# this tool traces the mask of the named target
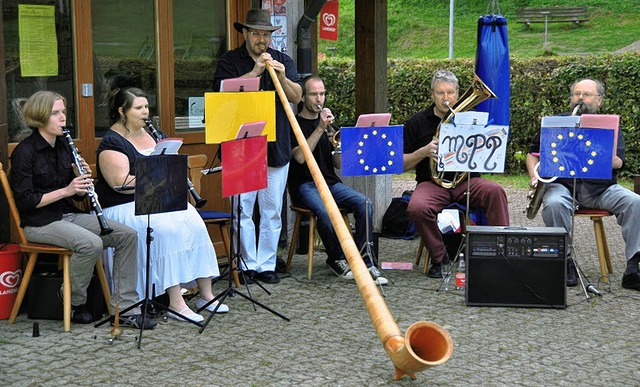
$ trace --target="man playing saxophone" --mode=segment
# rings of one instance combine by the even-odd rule
[[[434,181],[430,172],[430,161],[438,159],[438,143],[434,138],[441,122],[449,114],[450,110],[458,101],[458,79],[452,72],[445,70],[438,70],[433,76],[431,84],[431,94],[433,102],[428,108],[412,116],[404,125],[404,171],[415,169],[417,184],[408,206],[407,212],[423,240],[431,258],[431,265],[427,273],[430,278],[441,278],[441,263],[449,259],[437,222],[438,213],[452,203],[466,204],[466,196],[467,186],[466,181],[452,188],[445,188]],[[499,184],[482,178],[476,172],[470,175],[469,192],[469,204],[471,208],[483,210],[490,225],[509,226],[509,217],[506,193]]]
[[[625,156],[624,138],[621,129],[618,134],[616,154],[612,164],[613,171],[611,179],[576,179],[576,202],[579,207],[592,208],[606,210],[614,214],[621,226],[627,260],[627,267],[622,279],[622,287],[632,289],[640,290],[640,272],[638,267],[640,260],[640,204],[640,196],[618,184],[616,174],[624,166]],[[542,199],[542,217],[546,226],[564,227],[570,235],[573,204],[573,191],[574,179],[559,178],[548,185]],[[582,79],[574,83],[570,89],[570,112],[577,108],[576,115],[597,114],[604,101],[604,87],[600,81],[592,79]],[[535,175],[535,167],[539,160],[540,142],[540,133],[539,131],[530,143],[527,158],[527,167],[531,180],[530,184],[533,188],[539,183]],[[567,260],[567,286],[576,286],[579,280],[574,260],[570,256]]]
[[[65,98],[52,91],[37,91],[25,102],[23,113],[27,124],[36,130],[17,145],[11,156],[10,183],[20,215],[24,233],[30,242],[50,244],[72,250],[70,262],[72,322],[86,324],[93,322],[95,318],[87,308],[87,289],[96,263],[105,247],[115,247],[113,275],[115,290],[111,299],[113,312],[117,303],[122,310],[137,302],[136,283],[136,259],[137,235],[135,230],[114,221],[108,221],[112,231],[102,236],[98,218],[94,215],[82,212],[69,199],[80,200],[93,190],[93,181],[88,163],[81,159],[84,175],[74,171],[74,158],[63,136],[63,129],[66,124]],[[143,319],[139,309],[127,317],[121,317],[121,325],[139,328]],[[155,321],[146,318],[144,328],[149,329],[157,325]]]

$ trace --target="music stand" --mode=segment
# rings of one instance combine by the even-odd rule
[[[438,171],[444,173],[457,172],[467,173],[466,180],[467,187],[465,192],[466,206],[464,217],[464,231],[469,226],[470,202],[470,185],[471,173],[477,172],[482,173],[504,173],[505,162],[506,158],[505,154],[509,131],[509,125],[492,125],[488,113],[475,111],[456,112],[455,122],[452,118],[450,123],[441,123],[438,140]],[[454,257],[449,257],[452,270],[458,262],[460,254],[465,247],[467,234],[465,232]],[[445,281],[443,277],[437,291],[440,290]],[[482,142],[473,139],[478,138],[484,138]],[[462,141],[456,141],[460,137]]]
[[[240,250],[240,215],[242,210],[240,197],[242,193],[251,192],[266,186],[266,182],[257,182],[250,174],[254,169],[255,159],[263,159],[264,164],[257,163],[256,168],[264,168],[264,177],[266,177],[266,136],[247,137],[247,132],[241,130],[238,134],[239,138],[234,140],[221,143],[222,152],[223,176],[223,194],[231,197],[231,207],[237,210],[231,212],[232,225],[230,232],[230,238],[232,243],[235,237],[235,242],[230,245],[228,280],[227,288],[196,311],[201,312],[214,302],[218,301],[212,312],[202,324],[199,332],[202,333],[227,297],[238,295],[251,302],[256,310],[256,305],[287,321],[291,320],[287,317],[252,298],[246,279],[243,281],[247,290],[247,295],[233,288],[233,270],[239,271],[244,276],[241,268],[246,266]],[[252,156],[247,162],[247,171],[232,171],[231,162],[234,157],[242,158],[243,154],[251,154]],[[231,179],[239,183],[243,179],[248,184],[238,184],[231,188],[224,186],[229,173],[233,175]],[[255,281],[253,282],[268,294],[272,294],[262,285]],[[260,122],[258,126],[264,127],[264,122]],[[265,153],[255,158],[261,151]],[[237,229],[232,226],[237,221]],[[258,148],[257,153],[254,147]]]
[[[342,176],[365,176],[365,233],[366,237],[363,246],[359,249],[362,259],[368,258],[374,266],[378,267],[378,262],[372,248],[373,242],[370,237],[371,226],[369,217],[370,201],[368,193],[369,175],[374,174],[387,174],[400,172],[402,168],[401,158],[402,154],[402,130],[400,126],[389,127],[391,113],[376,113],[359,115],[355,128],[345,128],[341,129],[342,147],[342,152],[347,154],[353,158],[357,154],[362,154],[362,163],[372,167],[364,171],[360,166],[354,168],[352,160],[342,160]],[[391,152],[381,147],[375,146],[376,150],[372,152],[371,149],[363,149],[373,146],[369,142],[376,145],[383,138],[387,139],[383,141],[387,147],[391,142],[391,149],[398,148]],[[384,155],[383,160],[374,160],[375,156],[366,161],[367,155],[373,156],[375,154]],[[398,159],[395,163],[389,164],[389,154],[393,154]],[[384,291],[381,283],[378,284],[384,297]],[[370,128],[376,128],[375,135]],[[394,164],[397,171],[390,167]],[[398,132],[397,138],[393,133]],[[364,131],[368,134],[360,133]]]
[[[199,327],[200,324],[156,301],[149,298],[150,278],[150,262],[152,234],[153,230],[150,226],[150,214],[187,210],[187,186],[183,183],[187,178],[187,155],[157,155],[137,158],[135,172],[136,177],[135,194],[135,216],[147,215],[146,252],[145,283],[145,298],[120,312],[123,314],[137,307],[141,307],[143,317],[141,322],[137,348],[141,348],[142,335],[150,304],[166,310]],[[106,320],[96,325],[96,327],[103,324]]]
[[[540,175],[554,175],[558,177],[573,179],[572,196],[572,208],[570,242],[569,246],[583,292],[587,300],[591,298],[589,292],[599,296],[601,294],[583,273],[577,259],[574,243],[575,212],[578,208],[576,194],[577,179],[610,179],[612,172],[612,161],[616,153],[618,124],[619,120],[618,116],[605,117],[601,120],[591,115],[578,117],[580,125],[575,127],[567,125],[545,125],[544,119],[541,126],[540,143]],[[549,161],[550,157],[557,158],[567,167],[563,170],[558,169],[554,163]],[[586,160],[591,161],[590,168],[581,168]],[[581,121],[583,117],[587,118],[593,125],[586,124]],[[549,144],[551,140],[556,144],[551,153]],[[566,140],[557,141],[558,134],[562,134]],[[577,116],[569,116],[571,120]],[[569,136],[570,131],[575,136]],[[588,140],[589,146],[584,145]]]

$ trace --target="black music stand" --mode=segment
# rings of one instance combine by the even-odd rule
[[[582,120],[585,116],[580,116],[580,124],[576,123],[574,128],[569,125],[545,126],[545,121],[542,122],[541,135],[540,172],[549,165],[548,160],[549,151],[547,147],[542,148],[542,144],[546,144],[545,137],[549,137],[549,133],[553,137],[556,133],[549,132],[554,130],[566,135],[565,138],[569,138],[568,132],[574,130],[589,130],[595,137],[591,139],[596,146],[587,148],[587,153],[596,150],[600,154],[604,155],[604,161],[596,162],[599,168],[587,169],[588,173],[576,176],[569,173],[574,168],[580,171],[580,163],[575,164],[575,160],[584,160],[584,150],[574,146],[565,149],[564,145],[553,149],[571,155],[567,163],[569,167],[561,173],[557,173],[557,177],[573,179],[572,196],[572,206],[570,240],[568,248],[571,254],[582,290],[587,300],[591,299],[590,293],[598,296],[602,296],[601,292],[592,284],[582,270],[578,261],[574,243],[575,213],[578,209],[576,190],[577,178],[600,179],[609,179],[611,175],[613,158],[616,154],[618,122],[617,120],[606,122],[589,122],[595,126],[586,125]],[[574,114],[578,112],[578,105],[571,116],[561,117],[565,119],[574,118]],[[608,157],[607,153],[610,148],[612,157]],[[603,149],[597,149],[599,145]]]
[[[370,203],[369,194],[368,196],[369,177],[370,173],[355,173],[344,176],[359,176],[364,175],[365,195],[365,211],[366,215],[365,220],[365,241],[359,252],[363,261],[367,258],[371,261],[372,265],[378,267],[379,265],[377,258],[374,253],[373,248],[373,242],[370,237],[370,233],[371,227],[369,215]],[[355,129],[356,128],[369,128],[378,127],[383,131],[389,124],[391,117],[391,113],[374,113],[372,114],[363,114],[358,117]],[[386,297],[381,283],[378,283],[382,296]],[[380,171],[380,174],[388,174],[388,173]]]
[[[147,215],[145,286],[145,298],[120,312],[123,314],[137,307],[141,307],[143,317],[138,338],[138,348],[141,347],[142,335],[149,307],[153,305],[170,312],[197,326],[201,325],[149,297],[150,289],[150,262],[152,234],[153,230],[150,226],[150,214],[187,210],[187,186],[183,183],[187,177],[187,155],[166,155],[165,154],[137,158],[135,172],[136,177],[135,196],[135,215]],[[106,322],[102,321],[96,327]]]
[[[243,281],[247,290],[247,295],[233,288],[233,271],[239,271],[241,276],[245,276],[240,268],[246,267],[242,255],[239,251],[240,247],[240,214],[242,209],[240,197],[242,193],[250,192],[252,190],[242,191],[241,189],[231,196],[231,220],[232,226],[230,232],[230,237],[231,241],[230,248],[231,250],[229,260],[228,280],[227,288],[217,295],[211,300],[196,311],[199,312],[205,309],[218,300],[218,302],[209,316],[201,325],[199,332],[202,333],[227,297],[232,297],[238,295],[252,303],[255,311],[256,305],[285,320],[290,322],[290,319],[282,314],[270,308],[251,297],[251,293],[248,285],[246,279]],[[265,287],[257,282],[253,282],[269,295],[271,294]],[[245,141],[248,135],[244,134],[243,137],[231,141]],[[225,174],[229,171],[223,168],[221,173]],[[237,223],[237,230],[233,225]],[[235,203],[235,212],[233,210]],[[235,237],[235,244],[233,242]]]

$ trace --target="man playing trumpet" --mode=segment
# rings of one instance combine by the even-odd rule
[[[348,209],[353,212],[356,224],[355,242],[359,247],[372,240],[372,230],[367,237],[367,221],[372,225],[372,210],[365,205],[367,197],[351,187],[344,184],[335,172],[335,168],[341,168],[341,157],[340,146],[336,139],[337,130],[332,127],[334,117],[330,110],[324,107],[326,92],[323,81],[319,77],[311,76],[303,79],[303,100],[300,111],[296,117],[302,132],[338,207]],[[293,159],[290,166],[288,181],[289,191],[293,204],[312,210],[317,218],[317,229],[327,253],[326,263],[337,276],[347,279],[355,279],[347,262],[324,204],[293,132],[291,138]],[[386,285],[388,281],[381,274],[368,255],[364,260],[376,284]]]
[[[616,153],[612,165],[613,170],[611,179],[576,179],[576,204],[582,207],[607,210],[615,215],[618,223],[622,228],[622,233],[626,246],[627,267],[622,279],[622,287],[632,289],[640,290],[640,272],[639,268],[640,254],[640,196],[618,184],[616,176],[618,170],[624,166],[625,156],[623,130],[619,130]],[[571,220],[573,208],[573,179],[557,179],[548,186],[542,200],[542,217],[546,226],[562,227],[571,235]],[[574,83],[570,90],[570,107],[572,112],[581,103],[575,114],[597,114],[604,101],[604,87],[601,82],[591,79],[584,79]],[[531,180],[530,184],[533,188],[539,183],[535,175],[535,167],[539,160],[538,156],[540,149],[540,132],[538,132],[530,144],[527,159],[527,167]],[[578,282],[578,274],[573,259],[569,258],[567,262],[567,286],[576,286]]]

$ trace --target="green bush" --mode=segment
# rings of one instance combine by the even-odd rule
[[[526,153],[529,142],[539,128],[542,116],[557,114],[568,110],[569,88],[574,81],[586,77],[599,79],[604,83],[606,93],[603,113],[620,115],[626,146],[626,165],[622,173],[626,176],[640,172],[640,90],[638,86],[640,79],[640,52],[591,56],[567,56],[526,59],[511,58],[511,110],[510,137],[506,169],[507,173],[521,173],[525,171],[522,154]],[[430,92],[431,75],[438,69],[449,69],[459,77],[462,94],[472,80],[474,63],[472,59],[450,60],[430,60],[408,59],[404,60],[389,60],[388,65],[388,106],[394,124],[402,124],[413,114],[425,108],[431,103]],[[344,126],[352,125],[356,122],[355,101],[355,63],[350,59],[330,58],[319,62],[319,74],[324,80],[329,94],[327,103],[337,118],[337,124]]]

